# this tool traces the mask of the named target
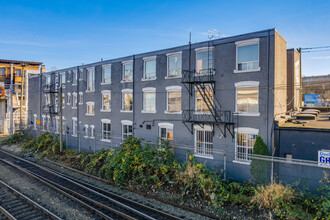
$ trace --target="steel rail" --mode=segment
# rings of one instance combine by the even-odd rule
[[[181,218],[174,216],[153,208],[136,202],[123,197],[88,184],[81,181],[60,173],[56,171],[41,166],[37,164],[27,160],[21,158],[4,151],[0,150],[0,152],[6,155],[19,161],[23,161],[43,171],[55,176],[55,178],[59,178],[64,180],[80,188],[88,191],[93,194],[109,201],[122,208],[127,210],[144,219],[153,220],[159,217],[154,218],[152,215],[160,216],[166,219],[171,219],[176,220]],[[87,197],[89,196],[82,195],[78,192],[70,189],[38,174],[25,168],[20,167],[10,162],[0,159],[2,161],[20,170],[31,175],[57,191],[63,188],[65,195],[77,202],[90,209],[92,208],[94,212],[105,218],[107,215],[99,211],[77,198],[75,197],[79,197],[86,201],[111,212],[113,212],[122,217],[128,219],[136,219],[127,215],[112,208],[94,200],[94,199]],[[136,209],[139,209],[152,214],[148,215]]]
[[[13,194],[17,196],[22,200],[27,203],[31,205],[38,210],[47,216],[54,220],[61,220],[61,218],[56,215],[32,200],[20,192],[15,189],[4,182],[0,180],[0,186],[4,188],[11,192]],[[0,212],[2,212],[7,218],[15,220],[16,219],[15,214],[11,213],[2,206],[0,206]]]

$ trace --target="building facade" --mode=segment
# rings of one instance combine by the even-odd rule
[[[24,127],[26,127],[27,119],[27,100],[26,100],[28,89],[28,77],[32,75],[40,73],[40,67],[42,72],[44,72],[44,66],[39,62],[24,61],[10,60],[0,59],[0,87],[4,88],[5,94],[5,101],[1,103],[5,106],[5,111],[0,111],[0,133],[9,133],[10,125],[10,112],[14,113],[13,114],[13,124],[12,129],[18,129],[21,121],[20,119],[22,115],[22,123]],[[12,83],[12,94],[10,91],[10,86]],[[12,101],[10,104],[10,95],[12,97]],[[20,112],[22,107],[22,113]]]
[[[319,106],[330,106],[330,75],[325,75],[321,76],[306,76],[302,78],[303,94],[315,94],[319,95],[320,101],[320,102],[314,105]],[[306,107],[306,102],[305,105]]]
[[[209,166],[227,170],[230,177],[243,180],[250,178],[249,167],[250,161],[249,154],[252,153],[254,142],[257,135],[261,136],[272,153],[273,141],[273,123],[276,118],[287,110],[287,57],[286,40],[274,29],[262,31],[156,51],[69,68],[30,77],[29,82],[29,106],[29,121],[34,130],[59,133],[60,101],[60,86],[62,86],[62,109],[65,139],[67,147],[87,151],[109,147],[117,147],[127,136],[132,136],[156,143],[166,140],[173,144],[178,160],[186,160],[188,151]],[[37,120],[41,121],[39,126]]]

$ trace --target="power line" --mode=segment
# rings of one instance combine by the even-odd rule
[[[301,48],[301,50],[312,50],[317,49],[330,48],[330,46],[320,46],[316,47],[304,48]]]

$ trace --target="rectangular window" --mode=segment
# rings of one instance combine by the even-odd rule
[[[22,74],[21,69],[15,69],[15,75],[18,76],[22,76]]]
[[[87,125],[84,126],[85,133],[84,137],[87,138],[88,138],[88,134],[89,126]]]
[[[181,76],[182,72],[182,57],[181,53],[179,54],[169,55],[167,59],[168,59],[168,68],[167,76],[170,77],[177,77]]]
[[[133,65],[130,61],[130,63],[124,63],[123,66],[123,75],[122,80],[125,82],[132,82],[133,78]]]
[[[0,76],[5,76],[5,68],[0,68]]]
[[[210,110],[208,106],[212,106],[213,104],[213,95],[214,97],[213,91],[210,85],[205,87],[205,95],[200,93],[196,87],[195,98],[195,113],[199,113],[200,114],[204,113],[209,114],[210,112]]]
[[[79,105],[83,105],[83,93],[81,92],[79,92]]]
[[[63,73],[61,75],[61,84],[64,88],[65,87],[66,81],[66,75],[67,74]]]
[[[37,130],[37,115],[34,115],[33,118],[34,118],[33,122],[33,126],[34,130]]]
[[[56,117],[55,120],[55,133],[59,133],[59,117]]]
[[[241,88],[236,88],[237,96],[237,112],[248,113],[258,113],[258,87],[243,87]]]
[[[93,68],[91,68],[87,70],[87,91],[95,91],[95,69]]]
[[[102,140],[109,141],[111,140],[111,123],[103,122],[102,123]]]
[[[110,106],[111,98],[111,93],[109,92],[105,92],[107,93],[103,93],[102,96],[102,110],[105,111],[111,111],[111,104]]]
[[[102,84],[110,84],[111,82],[111,65],[106,65],[102,67]]]
[[[213,151],[213,134],[212,130],[195,129],[194,135],[196,136],[194,137],[195,143],[195,154],[201,156],[212,157]]]
[[[72,121],[72,136],[77,136],[77,119],[73,118]]]
[[[155,112],[156,110],[156,92],[154,91],[144,91],[143,107],[143,111],[146,112]]]
[[[168,91],[167,94],[168,99],[167,112],[172,113],[177,112],[181,112],[181,91]]]
[[[78,81],[77,76],[77,70],[75,70],[74,69],[73,74],[72,84],[75,85],[77,84],[77,79]]]
[[[71,93],[68,93],[67,96],[67,105],[71,105]]]
[[[208,49],[197,51],[196,56],[196,74],[199,75],[206,75],[213,74],[213,50],[214,49],[210,48]]]
[[[95,132],[94,128],[95,130],[94,125],[91,125],[90,128],[90,138],[93,138],[91,139],[95,138],[94,134],[95,136]]]
[[[47,125],[46,129],[49,133],[50,130],[51,120],[49,115],[47,115],[47,122],[46,127]]]
[[[235,159],[236,161],[249,162],[251,161],[250,155],[252,154],[253,150],[254,144],[256,140],[257,135],[255,134],[240,133],[236,133],[236,137],[235,154]]]
[[[79,69],[79,79],[81,82],[84,78],[84,76],[83,69]]]
[[[46,116],[44,115],[42,115],[42,130],[45,131],[46,131],[47,127]]]
[[[251,44],[253,45],[249,45],[243,46],[237,45],[237,67],[236,67],[238,71],[251,70],[259,70],[259,44]]]
[[[148,59],[144,60],[144,79],[156,79],[156,60],[155,58],[153,59]]]
[[[46,76],[46,85],[51,85],[51,76]]]
[[[122,110],[125,111],[133,111],[133,94],[130,92],[124,92],[122,95]]]
[[[65,94],[63,92],[62,97],[62,109],[66,108],[65,107]]]
[[[77,108],[77,94],[75,93],[73,93],[72,98],[73,99],[72,104],[72,108]]]
[[[165,142],[169,142],[170,145],[173,145],[173,126],[171,127],[160,127],[159,136],[161,143],[161,144]]]
[[[94,103],[92,102],[87,102],[87,110],[86,115],[89,116],[93,116],[95,114],[94,107]]]
[[[122,126],[122,141],[125,141],[126,138],[131,137],[133,136],[132,131],[132,125],[124,124]]]

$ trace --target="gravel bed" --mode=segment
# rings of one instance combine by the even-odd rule
[[[58,216],[63,219],[75,219],[80,220],[84,219],[88,220],[98,218],[95,216],[88,211],[64,196],[58,193],[54,190],[47,187],[32,178],[21,172],[3,163],[0,163],[0,179],[23,194],[44,207]]]

